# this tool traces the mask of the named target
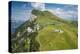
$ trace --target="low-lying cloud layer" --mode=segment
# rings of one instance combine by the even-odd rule
[[[31,6],[35,9],[44,10],[42,11],[47,10],[49,11],[53,13],[51,14],[54,14],[59,17],[64,19],[71,20],[77,20],[78,16],[78,14],[77,10],[73,10],[76,9],[78,9],[72,5],[65,5],[61,8],[62,7],[57,7],[53,5],[50,10],[50,8],[47,7],[47,5],[44,3],[39,3],[33,2],[35,3],[31,3]],[[65,8],[67,9],[69,10],[65,10]],[[47,8],[46,10],[46,6]],[[56,7],[56,8],[55,9],[55,7]]]
[[[71,5],[67,5],[63,4],[65,5],[57,4],[52,4],[48,3],[50,4],[44,3],[35,2],[29,3],[30,2],[25,3],[13,2],[12,5],[12,17],[11,15],[12,20],[19,20],[23,21],[21,20],[25,21],[29,19],[30,18],[32,9],[37,9],[42,11],[47,10],[51,12],[53,14],[54,14],[59,17],[64,19],[73,20],[77,20],[78,16],[77,6]]]
[[[46,9],[51,12],[57,16],[64,19],[71,20],[77,20],[78,16],[77,18],[78,14],[77,11],[71,10],[65,10],[60,8],[56,8],[56,9],[51,10],[53,9]]]

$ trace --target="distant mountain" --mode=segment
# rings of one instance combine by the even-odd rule
[[[77,25],[74,24],[78,24],[74,22],[73,24],[72,21],[67,21],[60,18],[54,15],[50,12],[49,11],[45,11],[35,10],[36,9],[32,10],[32,15],[34,15],[30,18],[32,19],[27,21],[17,28],[15,33],[13,34],[12,34],[11,38],[12,36],[11,42],[12,40],[12,52],[20,52],[35,51],[42,51],[57,50],[71,49],[75,49],[78,48],[78,43],[77,38],[78,40],[77,35]]]

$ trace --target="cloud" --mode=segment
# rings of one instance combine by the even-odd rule
[[[11,15],[12,20],[25,21],[29,19],[30,19],[31,11],[32,10],[13,10],[12,13],[12,17]]]
[[[48,11],[49,11],[61,18],[66,19],[73,20],[77,20],[77,15],[78,15],[77,11],[71,10],[65,10],[61,8],[57,8],[53,9],[48,9]]]
[[[11,12],[12,10],[11,15],[12,13],[11,17],[14,22],[15,20],[18,21],[25,21],[29,19],[30,19],[32,8],[30,7],[31,6],[25,3],[23,4],[22,4],[19,6],[13,7],[12,5],[12,9]],[[19,4],[18,3],[18,5],[19,5]]]
[[[38,3],[35,2],[33,3],[31,3],[31,4],[34,9],[38,9],[43,11],[44,9],[45,11],[45,4],[44,3],[40,3],[36,2]]]

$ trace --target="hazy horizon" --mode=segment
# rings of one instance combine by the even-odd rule
[[[71,19],[76,20],[78,17],[78,9],[77,11],[78,6],[76,5],[60,4],[50,3],[37,3],[33,2],[35,3],[31,2],[17,2],[13,1],[12,3],[12,7],[11,14],[12,12],[11,19],[14,20],[19,20],[23,21],[21,20],[25,21],[29,19],[31,14],[31,11],[33,8],[43,10],[47,10],[51,12],[55,15],[61,18],[66,19]]]

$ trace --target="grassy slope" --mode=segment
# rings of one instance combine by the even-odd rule
[[[64,19],[61,19],[56,16],[51,14],[50,12],[46,11],[43,12],[39,11],[40,12],[36,11],[32,14],[34,14],[37,15],[37,19],[35,23],[31,23],[28,21],[27,21],[24,23],[19,27],[18,28],[14,34],[15,35],[11,37],[15,39],[16,38],[18,38],[16,41],[16,42],[20,41],[22,37],[26,39],[22,41],[24,42],[22,43],[21,44],[22,45],[24,43],[26,45],[22,46],[22,49],[21,46],[19,48],[15,50],[17,52],[16,50],[18,50],[20,51],[18,52],[24,51],[24,47],[25,48],[27,52],[28,49],[26,48],[29,48],[29,44],[28,43],[29,41],[27,39],[27,33],[25,33],[23,32],[27,30],[25,29],[29,26],[31,25],[29,24],[36,24],[36,23],[40,25],[40,26],[43,28],[38,31],[38,35],[35,37],[37,42],[40,44],[39,50],[42,51],[50,50],[54,50],[69,49],[75,49],[79,46],[76,45],[78,44],[77,41],[78,43],[77,38],[77,27],[74,26],[68,22],[63,20]],[[55,29],[60,29],[64,31],[64,33],[54,32]],[[20,38],[17,37],[18,32],[20,32],[21,36]],[[30,36],[33,37],[33,35]],[[34,40],[33,43],[35,43]],[[31,48],[32,49],[36,48],[34,47],[35,48]],[[20,45],[20,44],[16,44],[19,45]],[[21,50],[18,49],[20,48]],[[13,49],[15,49],[14,47]]]
[[[45,12],[43,17],[43,15],[38,15],[38,18],[36,22],[37,23],[45,27],[39,31],[37,36],[36,39],[40,44],[40,49],[41,51],[48,50],[57,50],[61,49],[59,50],[64,49],[73,49],[77,48],[77,28],[74,27],[70,24],[63,22],[63,20],[55,16],[53,16],[47,12]],[[60,29],[64,31],[64,33],[62,33],[54,32],[52,31],[56,29]],[[52,23],[55,22],[55,25],[51,25],[48,23]]]

